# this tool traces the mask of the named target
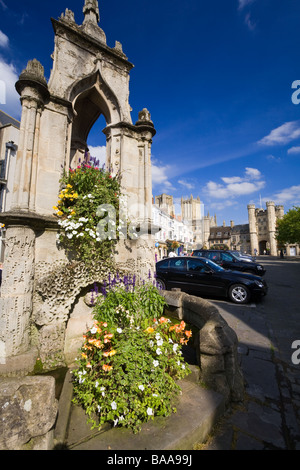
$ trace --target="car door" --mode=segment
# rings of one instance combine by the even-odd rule
[[[224,253],[220,253],[221,257],[221,265],[224,269],[237,270],[239,270],[238,271],[242,269],[242,263],[240,263],[238,259],[233,256],[232,254],[226,252]]]
[[[225,286],[225,282],[220,274],[209,267],[205,260],[201,260],[196,258],[189,258],[187,261],[187,271],[188,287],[191,292],[197,293],[200,295],[212,295],[214,296],[223,295],[226,290]]]
[[[168,282],[169,288],[180,288],[183,290],[186,283],[186,257],[179,257],[174,258],[170,258],[169,260],[168,275]]]

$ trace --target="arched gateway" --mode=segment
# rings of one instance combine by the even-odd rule
[[[121,268],[144,275],[154,268],[154,243],[150,232],[152,192],[151,171],[151,145],[155,130],[148,111],[142,110],[136,123],[132,124],[129,101],[129,75],[132,65],[123,52],[121,44],[117,42],[114,48],[107,47],[105,34],[99,26],[99,12],[97,0],[86,0],[83,8],[84,18],[82,25],[76,24],[73,12],[67,9],[58,20],[52,19],[55,36],[55,45],[51,75],[47,84],[42,65],[35,59],[29,62],[16,84],[16,88],[21,97],[22,111],[12,206],[11,211],[1,215],[1,219],[6,225],[6,248],[0,302],[1,321],[0,336],[0,374],[26,373],[32,370],[38,356],[46,366],[64,364],[64,340],[66,327],[72,306],[82,291],[94,280],[102,281],[104,273],[101,267],[92,275],[79,266],[71,272],[64,253],[58,249],[56,243],[57,224],[52,208],[56,204],[62,170],[76,165],[87,149],[87,139],[91,128],[100,115],[104,116],[107,154],[106,159],[107,166],[114,172],[120,171],[122,192],[127,198],[128,217],[140,228],[140,235],[137,240],[123,240],[119,243],[116,254],[116,263]]]

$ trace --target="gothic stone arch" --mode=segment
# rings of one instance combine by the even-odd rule
[[[127,198],[128,216],[141,230],[141,235],[136,241],[122,240],[116,250],[115,261],[121,271],[129,270],[143,276],[154,267],[154,243],[148,227],[151,223],[152,186],[151,177],[151,144],[155,131],[149,112],[145,109],[139,113],[139,120],[133,125],[131,118],[129,100],[129,73],[133,66],[123,52],[121,44],[117,42],[114,48],[107,47],[105,34],[99,26],[99,12],[97,0],[85,0],[83,11],[84,20],[81,26],[76,23],[72,12],[68,9],[58,20],[52,19],[55,38],[52,69],[49,82],[45,79],[43,66],[35,59],[29,62],[16,84],[22,104],[22,113],[11,211],[3,214],[1,218],[6,225],[7,244],[0,301],[1,320],[0,343],[0,375],[26,373],[32,370],[37,357],[42,355],[47,366],[57,366],[64,362],[64,336],[71,308],[80,291],[96,279],[99,283],[105,274],[105,266],[100,267],[97,273],[86,273],[83,265],[75,265],[70,276],[70,267],[63,251],[58,249],[56,243],[57,223],[53,213],[53,207],[57,201],[62,170],[68,170],[85,150],[88,133],[98,117],[103,114],[106,120],[107,164],[114,172],[120,171],[122,192]]]

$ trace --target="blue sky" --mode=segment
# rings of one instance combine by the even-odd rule
[[[157,132],[152,144],[153,180],[153,196],[164,193],[173,194],[178,214],[180,197],[199,196],[204,206],[204,213],[216,214],[218,223],[247,223],[247,204],[254,203],[258,207],[269,199],[284,205],[286,211],[294,205],[300,205],[300,105],[300,0],[154,0],[150,2],[143,0],[99,0],[100,24],[106,35],[108,46],[114,47],[116,39],[122,43],[124,52],[135,66],[130,75],[130,101],[133,123],[137,121],[139,111],[145,107],[149,109]],[[76,23],[82,24],[84,0],[56,0],[42,2],[35,0],[0,0],[0,80],[6,84],[6,101],[0,105],[1,109],[16,118],[20,118],[19,98],[14,89],[14,83],[29,60],[36,58],[44,65],[46,78],[49,78],[52,65],[51,55],[54,48],[54,35],[50,18],[57,18],[68,8],[74,11]],[[105,125],[104,119],[100,118],[91,131],[88,141],[95,153],[102,153],[105,140],[101,132]]]

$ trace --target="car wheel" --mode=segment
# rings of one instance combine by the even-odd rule
[[[229,298],[235,303],[244,304],[248,302],[250,298],[250,294],[248,288],[242,284],[235,284],[230,287],[229,292]]]
[[[156,279],[156,287],[161,290],[166,290],[166,285],[161,279],[157,278]]]

